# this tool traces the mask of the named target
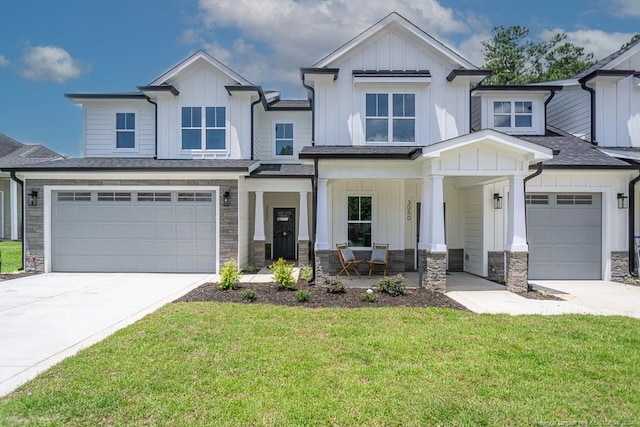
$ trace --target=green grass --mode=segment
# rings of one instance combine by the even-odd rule
[[[0,243],[1,268],[0,273],[10,273],[16,271],[22,267],[22,241],[4,241]]]
[[[600,425],[632,425],[640,420],[640,320],[622,317],[481,315],[453,310],[408,308],[318,309],[215,303],[174,303],[57,365],[0,402],[0,424],[16,425],[358,425],[376,426],[473,425],[565,425],[572,421]]]

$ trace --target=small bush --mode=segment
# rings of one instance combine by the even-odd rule
[[[279,258],[276,262],[272,263],[269,267],[273,274],[273,280],[279,284],[282,289],[291,290],[295,290],[295,286],[296,284],[293,275],[293,264],[288,264],[283,258]]]
[[[400,273],[395,276],[391,277],[386,276],[379,280],[375,282],[375,287],[382,292],[384,292],[394,297],[404,295],[406,291],[406,288],[403,282],[403,275]]]
[[[300,269],[300,277],[305,280],[307,281],[311,280],[311,279],[313,275],[312,267],[309,265],[303,265]]]
[[[326,288],[328,293],[336,294],[341,293],[346,293],[346,287],[339,278],[333,278],[327,277],[323,279],[323,284]]]
[[[237,263],[233,258],[225,263],[221,270],[221,277],[219,287],[224,290],[231,290],[236,289],[239,279],[242,274],[238,267]]]
[[[261,270],[260,269],[260,268],[253,265],[250,265],[243,269],[243,273],[252,274],[254,274]]]
[[[298,302],[308,302],[310,298],[310,295],[308,291],[304,290],[300,290],[295,293],[295,297]]]
[[[243,291],[242,290],[241,297],[243,300],[254,301],[256,298],[256,293],[254,290],[250,289],[247,289]]]
[[[364,293],[362,296],[362,300],[365,302],[371,303],[375,303],[377,300],[377,296],[373,293]]]

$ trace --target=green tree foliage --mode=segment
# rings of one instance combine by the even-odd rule
[[[621,47],[623,49],[628,47],[632,45],[639,40],[640,40],[640,33],[636,34],[626,43]]]
[[[593,54],[584,52],[584,48],[566,41],[567,35],[563,33],[557,33],[548,41],[534,42],[529,37],[529,31],[526,27],[518,26],[495,26],[493,30],[493,37],[482,42],[484,49],[485,68],[492,70],[494,74],[486,80],[483,84],[520,84],[569,78],[594,64]]]

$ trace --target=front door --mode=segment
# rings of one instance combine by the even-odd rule
[[[273,258],[295,259],[295,208],[274,208],[273,243]]]

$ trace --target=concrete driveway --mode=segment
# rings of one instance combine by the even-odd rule
[[[215,280],[215,276],[204,274],[188,274],[50,273],[41,275],[0,282],[0,396],[3,396],[63,359],[95,343],[209,280]]]

